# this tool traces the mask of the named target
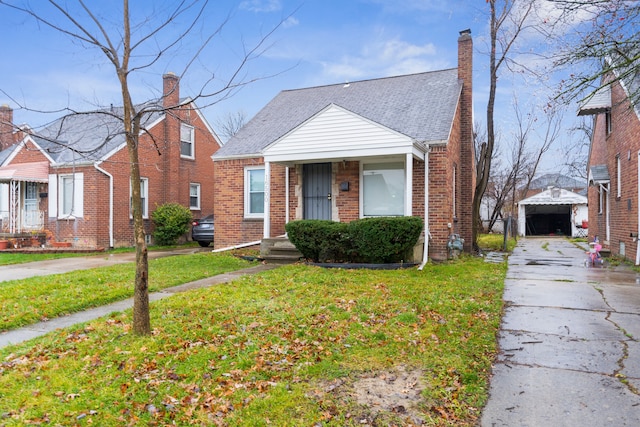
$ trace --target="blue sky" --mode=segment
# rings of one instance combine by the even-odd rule
[[[131,91],[136,103],[158,96],[161,86],[161,75],[169,71],[180,74],[205,35],[211,33],[228,17],[219,34],[191,66],[181,82],[181,96],[195,95],[212,72],[216,78],[207,88],[214,90],[236,68],[245,48],[252,46],[281,22],[280,26],[266,41],[263,52],[242,70],[244,80],[257,80],[231,96],[209,106],[211,98],[198,101],[210,123],[242,109],[250,118],[281,90],[427,71],[455,67],[457,63],[457,39],[460,30],[470,28],[474,39],[474,100],[476,121],[484,122],[488,81],[486,48],[487,32],[487,6],[485,0],[262,0],[229,1],[211,1],[204,20],[205,24],[151,67],[136,73],[131,80]],[[15,109],[15,123],[27,123],[35,127],[60,116],[39,114],[20,109],[18,103],[37,110],[50,111],[68,107],[85,109],[121,103],[118,82],[113,68],[99,51],[89,49],[17,12],[2,7],[0,11],[0,26],[5,34],[1,48],[4,60],[0,72],[0,104],[7,104]],[[139,0],[131,3],[134,21],[141,22],[143,18],[162,16],[170,2]],[[510,104],[514,90],[530,101],[532,92],[522,82],[501,81],[499,106]],[[94,10],[107,24],[119,22],[121,1],[100,1]],[[54,17],[50,10],[42,9],[43,16]],[[172,35],[167,34],[157,41],[161,44]],[[181,26],[175,25],[169,29],[175,34]],[[31,1],[39,9],[44,2]]]

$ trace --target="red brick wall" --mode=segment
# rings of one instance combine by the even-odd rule
[[[190,202],[189,184],[200,184],[201,198],[200,210],[191,210],[195,219],[214,212],[214,165],[211,157],[219,147],[213,136],[207,129],[206,125],[195,111],[187,107],[182,109],[170,111],[167,126],[163,121],[149,130],[153,138],[146,134],[141,135],[138,148],[140,164],[140,177],[148,179],[148,209],[149,219],[145,220],[145,232],[150,235],[153,231],[151,213],[160,205],[171,202],[179,203],[188,207]],[[126,146],[100,165],[114,177],[114,246],[130,246],[134,245],[133,234],[133,222],[130,216],[129,198],[130,194],[130,164]],[[180,158],[180,126],[181,122],[191,125],[195,131],[195,159]],[[108,198],[106,195],[100,202],[104,210],[108,210]]]
[[[449,223],[453,228],[452,197],[453,189],[451,172],[449,167],[448,150],[447,146],[432,146],[429,158],[429,226],[431,237],[429,248],[429,257],[438,260],[446,259],[447,255],[447,251],[446,246],[448,237],[452,230],[448,228]]]
[[[623,88],[616,82],[612,87],[611,133],[606,135],[606,117],[604,113],[596,116],[593,141],[589,161],[590,166],[606,164],[608,168],[611,181],[609,198],[610,226],[610,239],[605,246],[609,248],[613,254],[619,255],[621,243],[625,245],[625,255],[627,259],[635,260],[637,247],[637,243],[632,240],[631,233],[638,233],[638,152],[640,148],[640,121],[634,110],[630,107]],[[598,212],[599,201],[598,186],[591,186],[588,191],[589,203],[589,236],[591,241],[596,234],[602,243],[606,237],[606,209],[604,205],[602,213]],[[620,197],[617,197],[618,191],[617,168],[617,157],[620,157]]]
[[[264,165],[261,158],[254,159],[224,160],[215,161],[216,167],[215,186],[217,190],[215,210],[216,226],[214,247],[221,248],[261,240],[263,235],[263,221],[259,219],[244,219],[244,171],[247,166]],[[449,234],[454,231],[456,226],[453,213],[453,179],[452,166],[459,157],[451,156],[449,146],[432,147],[430,158],[430,216],[429,221],[432,238],[430,249],[430,256],[435,259],[444,259],[447,255],[446,245]],[[333,198],[339,217],[333,219],[347,222],[360,218],[359,205],[359,181],[360,167],[357,161],[333,163],[334,187]],[[285,167],[271,164],[271,237],[284,234],[285,214]],[[424,179],[425,173],[424,162],[414,159],[413,202],[413,214],[424,219]],[[301,215],[298,167],[290,168],[289,220],[301,219]],[[340,182],[349,182],[349,191],[340,191],[339,187]],[[459,195],[461,183],[458,179],[456,191]],[[458,147],[454,143],[453,150]]]
[[[103,243],[108,237],[108,230],[101,224],[108,225],[108,217],[102,208],[100,202],[96,203],[96,200],[100,201],[105,198],[104,195],[108,195],[108,183],[103,174],[98,172],[92,165],[74,168],[68,167],[55,169],[50,172],[58,175],[82,173],[83,177],[83,208],[82,217],[77,217],[73,219],[59,219],[55,217],[50,217],[48,210],[46,217],[46,228],[53,233],[54,240],[64,242],[71,242],[74,247],[106,247]],[[58,193],[58,201],[61,194]]]
[[[13,115],[13,110],[9,106],[5,105],[0,105],[0,151],[5,149],[11,146],[16,142],[14,134]]]
[[[214,178],[214,186],[216,190],[216,203],[214,207],[215,225],[215,233],[214,244],[215,248],[222,248],[239,244],[253,242],[261,239],[263,235],[263,219],[244,219],[244,170],[246,166],[258,166],[264,164],[261,158],[255,159],[226,160],[215,162],[216,174]]]
[[[349,161],[347,162],[341,162],[333,163],[332,167],[335,173],[335,182],[332,197],[335,198],[335,202],[338,212],[340,222],[349,222],[360,218],[359,203],[359,186],[360,163],[357,161]],[[348,191],[341,191],[339,188],[342,182],[348,183]]]

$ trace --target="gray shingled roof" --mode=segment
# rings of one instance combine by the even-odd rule
[[[2,165],[13,152],[13,151],[17,146],[18,145],[13,145],[1,151],[0,152],[0,165]]]
[[[637,51],[632,50],[636,47],[634,45],[623,58],[622,52],[612,52],[610,57],[607,60],[613,68],[615,75],[623,82],[623,86],[631,102],[638,117],[640,117],[640,59],[637,58]],[[611,94],[610,83],[598,88],[590,95],[586,98],[584,102],[579,108],[578,116],[602,113],[611,108]],[[636,59],[629,62],[629,58],[635,58]]]
[[[607,85],[597,89],[595,92],[588,96],[579,108],[578,116],[592,115],[602,113],[608,111],[611,107],[611,87]]]
[[[114,149],[125,143],[125,138],[121,116],[122,107],[117,107],[106,110],[80,114],[73,114],[60,118],[38,132],[33,137],[37,144],[58,164],[72,164],[91,163],[101,160]],[[149,125],[159,118],[162,114],[158,108],[152,108],[150,113],[144,116],[144,124]],[[157,104],[149,103],[146,107],[157,106]]]
[[[589,179],[597,183],[600,182],[610,182],[610,177],[607,165],[601,164],[603,165],[595,165],[590,167],[590,171],[589,175]]]
[[[546,174],[535,179],[531,181],[529,189],[546,189],[550,186],[567,189],[572,189],[583,188],[587,186],[587,183],[561,174],[556,173],[554,174]]]
[[[263,149],[309,119],[329,105],[334,104],[379,124],[419,141],[443,141],[448,139],[462,86],[457,75],[457,68],[439,71],[337,84],[324,86],[282,91],[260,111],[233,137],[214,155],[215,159],[260,155]]]

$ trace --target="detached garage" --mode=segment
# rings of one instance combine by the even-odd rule
[[[588,219],[587,198],[571,191],[553,187],[519,202],[518,207],[518,235],[523,236],[558,235],[577,237],[587,237],[588,233],[587,225]]]

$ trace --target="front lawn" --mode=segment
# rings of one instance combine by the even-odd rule
[[[49,253],[43,251],[35,250],[23,253],[11,251],[12,250],[0,252],[0,266],[26,263],[30,262],[73,257],[98,256],[106,256],[110,254],[128,252],[135,252],[135,247],[126,247],[122,248],[117,248],[99,252],[79,252],[65,251]],[[196,248],[200,246],[195,242],[187,242],[183,244],[171,246],[149,246],[148,251],[164,251],[176,248],[185,248],[192,247]]]
[[[81,326],[56,332],[24,344],[0,350],[0,426],[31,424],[123,426],[153,425],[250,426],[475,426],[487,397],[489,373],[496,350],[496,336],[500,321],[506,264],[484,263],[481,259],[465,257],[452,263],[428,264],[422,272],[412,269],[394,271],[332,270],[300,265],[287,266],[206,289],[182,293],[152,304],[152,337],[138,338],[131,334],[131,312],[117,313]]]
[[[135,263],[130,263],[86,270],[80,270],[69,273],[36,277],[10,281],[0,282],[0,332],[66,314],[71,313],[125,299],[133,296],[133,285],[135,274]],[[149,260],[149,288],[151,292],[231,271],[256,265],[230,255],[214,254],[208,252],[174,256]]]

